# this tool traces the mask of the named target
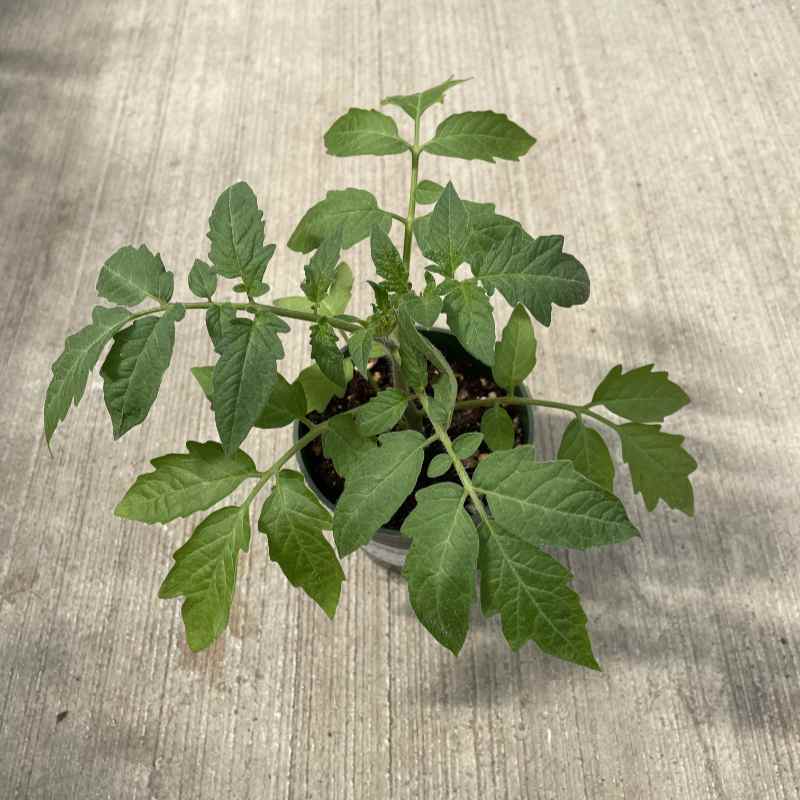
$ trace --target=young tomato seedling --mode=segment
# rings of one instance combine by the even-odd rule
[[[303,216],[287,243],[290,250],[309,255],[300,295],[266,301],[266,270],[277,246],[265,243],[264,218],[250,185],[236,182],[220,195],[209,218],[209,261],[195,260],[187,280],[195,300],[173,300],[173,275],[146,245],[121,247],[103,264],[97,282],[97,293],[112,305],[94,307],[90,324],[68,338],[54,365],[43,411],[48,446],[58,425],[82,398],[89,375],[110,342],[100,373],[115,440],[146,419],[171,360],[176,328],[189,312],[203,312],[217,363],[192,369],[212,408],[220,441],[187,442],[186,452],[158,456],[117,504],[116,516],[148,523],[167,523],[214,507],[247,482],[251,488],[241,504],[230,502],[206,515],[179,549],[158,593],[164,598],[180,597],[188,644],[194,651],[208,647],[227,627],[235,587],[238,557],[251,543],[251,511],[266,492],[257,520],[272,560],[332,618],[345,580],[340,560],[366,544],[414,497],[400,529],[411,541],[404,568],[412,609],[429,632],[456,655],[465,643],[479,570],[481,611],[500,615],[504,634],[513,650],[532,640],[546,653],[597,669],[578,595],[568,586],[572,576],[545,548],[584,548],[623,542],[638,534],[613,490],[615,466],[597,424],[619,437],[634,488],[650,511],[663,499],[671,508],[693,514],[692,473],[697,464],[682,446],[684,437],[661,431],[662,421],[690,401],[682,389],[651,365],[611,369],[586,404],[522,396],[514,391],[536,367],[535,322],[548,327],[554,305],[564,308],[587,302],[590,282],[582,263],[564,251],[561,235],[529,235],[518,221],[495,212],[495,204],[462,199],[453,185],[419,179],[428,157],[518,161],[536,140],[502,113],[471,111],[449,115],[423,143],[419,120],[462,80],[452,78],[419,94],[390,96],[382,104],[410,119],[411,137],[404,138],[395,119],[382,111],[353,108],[334,122],[323,138],[329,155],[401,155],[411,160],[406,214],[384,210],[370,192],[355,187],[330,191]],[[520,443],[512,415],[525,405],[562,410],[571,416],[555,461],[538,460],[531,444]],[[462,347],[499,390],[465,397],[449,359],[423,334],[441,315]],[[332,515],[289,462],[317,440],[344,485]],[[362,319],[346,313],[354,278],[341,253],[367,238],[374,269],[372,314]],[[259,468],[241,447],[254,428],[276,429],[300,421],[302,433],[273,464]],[[291,383],[279,372],[290,321],[309,323],[310,363]],[[425,261],[424,286],[413,287],[409,275],[414,239]],[[491,297],[496,293],[513,307],[498,340]],[[369,382],[367,401],[335,411],[356,381]],[[470,413],[477,429],[456,435],[454,421]],[[222,280],[231,281],[236,303],[217,294]],[[323,532],[332,531],[335,550]]]

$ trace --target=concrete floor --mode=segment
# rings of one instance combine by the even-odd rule
[[[800,6],[787,2],[628,2],[601,0],[436,2],[133,2],[0,1],[0,355],[4,386],[0,426],[0,798],[559,798],[714,798],[774,800],[800,797],[800,603],[799,562],[800,352]],[[540,139],[520,165],[427,159],[422,177],[453,180],[464,196],[497,202],[533,232],[561,232],[592,276],[592,300],[580,309],[556,312],[553,327],[540,333],[540,361],[531,385],[540,396],[582,401],[611,365],[655,363],[686,387],[695,402],[671,423],[701,465],[695,477],[697,517],[645,512],[621,469],[617,487],[644,537],[640,542],[567,557],[586,606],[602,675],[560,663],[529,646],[511,655],[496,624],[478,618],[458,660],[439,647],[412,617],[403,581],[357,554],[346,561],[347,584],[335,623],[290,587],[257,540],[243,563],[230,631],[209,652],[193,656],[185,646],[177,601],[158,601],[157,588],[191,523],[152,528],[115,519],[111,508],[150,458],[215,431],[188,369],[212,359],[199,319],[183,322],[166,386],[150,420],[114,445],[97,377],[56,437],[51,459],[42,440],[41,406],[52,363],[65,337],[88,319],[98,267],[121,244],[147,242],[177,272],[181,298],[192,259],[205,253],[206,218],[220,189],[237,178],[248,179],[265,205],[269,236],[283,245],[302,212],[331,188],[361,185],[401,212],[406,190],[406,158],[331,159],[320,136],[349,105],[372,107],[386,94],[419,90],[453,73],[476,78],[448,96],[446,111],[490,108],[510,114]],[[282,247],[269,269],[276,296],[297,290],[304,261]],[[253,435],[247,449],[262,466],[286,449],[289,433]],[[536,438],[541,453],[552,457],[566,419],[540,413]],[[305,329],[298,324],[286,341],[290,377],[306,362]],[[369,275],[367,252],[359,247],[351,262],[360,275]],[[368,290],[358,289],[353,311],[368,311]]]

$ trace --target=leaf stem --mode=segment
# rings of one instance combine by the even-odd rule
[[[207,309],[214,305],[227,305],[236,309],[254,312],[261,310],[271,312],[277,316],[311,322],[319,322],[322,317],[314,313],[255,302],[231,302],[223,301],[219,303],[205,301],[181,303],[186,310],[202,310]],[[326,318],[332,326],[341,330],[352,332],[362,329],[365,323],[361,320],[357,321],[345,320],[334,316]],[[162,313],[177,304],[170,303],[162,306],[149,308],[131,313],[128,321],[156,313]]]
[[[430,413],[428,395],[420,392],[417,396],[434,430],[435,436],[441,443],[451,460],[465,491],[470,498],[477,513],[488,530],[492,530],[492,524],[481,499],[460,459],[454,449],[453,444],[446,430],[442,428]]]
[[[502,397],[477,399],[457,402],[454,408],[461,410],[475,408],[499,406],[520,406],[529,405],[560,409],[571,412],[577,416],[585,415],[593,418],[616,430],[620,426],[608,418],[593,411],[587,405],[578,405],[530,397],[504,396]]]

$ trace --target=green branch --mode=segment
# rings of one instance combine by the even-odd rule
[[[505,396],[504,397],[486,398],[457,402],[454,409],[461,410],[475,408],[501,406],[523,406],[528,405],[552,408],[568,411],[579,417],[585,415],[593,418],[616,430],[620,426],[608,418],[593,411],[587,405],[577,405],[529,397]]]
[[[408,211],[405,220],[405,228],[403,252],[403,261],[406,271],[409,271],[410,264],[416,203],[416,190],[417,186],[419,162],[421,151],[419,144],[420,132],[420,114],[415,115],[414,142],[411,152],[411,172],[408,207]]]
[[[438,439],[442,444],[452,463],[466,493],[470,498],[477,512],[487,529],[492,530],[492,524],[481,499],[468,474],[461,460],[455,452],[452,441],[446,431],[438,423],[430,413],[429,400],[427,394],[421,392],[418,397],[435,433],[433,438]]]
[[[236,309],[248,311],[254,313],[259,310],[271,312],[277,316],[311,322],[319,322],[322,318],[321,316],[310,312],[285,308],[273,305],[254,302],[214,302],[203,301],[195,302],[181,303],[186,310],[205,310],[214,305],[227,305]],[[336,317],[325,317],[332,326],[345,331],[352,332],[362,329],[361,321],[357,322]],[[131,313],[128,322],[138,318],[166,311],[178,303],[167,303],[158,306]]]

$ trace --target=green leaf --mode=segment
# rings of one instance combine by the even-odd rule
[[[415,192],[416,203],[420,205],[431,205],[436,203],[444,189],[442,185],[430,180],[423,180],[418,183]]]
[[[453,464],[453,463],[450,457],[447,453],[441,453],[434,456],[428,466],[427,475],[431,479],[440,477],[449,471]]]
[[[250,535],[248,507],[226,507],[213,512],[194,530],[189,540],[173,554],[175,563],[162,584],[158,594],[161,599],[183,596],[182,615],[186,631],[187,643],[194,652],[209,646],[225,629],[228,623],[235,585],[239,552],[248,550]]]
[[[147,523],[165,523],[207,509],[230,494],[246,479],[258,477],[259,473],[249,456],[240,450],[230,457],[226,456],[220,444],[212,441],[202,443],[191,441],[186,444],[188,453],[168,454],[151,460],[154,471],[140,475],[114,510],[115,516]]]
[[[681,446],[685,437],[662,432],[659,425],[647,425],[636,423],[627,423],[616,427],[621,439],[623,460],[629,465],[635,493],[641,493],[648,511],[653,511],[661,498],[672,508],[679,510],[690,516],[694,515],[694,504],[693,489],[688,477],[697,467],[696,460]]]
[[[443,275],[451,278],[460,264],[464,262],[470,234],[469,219],[466,209],[450,181],[435,204],[431,214],[425,237],[420,243],[423,254],[434,262]]]
[[[471,111],[452,115],[439,124],[433,139],[426,143],[423,149],[431,154],[466,159],[478,159],[493,163],[495,158],[516,161],[530,150],[536,140],[517,124],[508,119],[506,115],[488,111]]]
[[[191,368],[191,372],[197,381],[209,402],[213,402],[213,376],[214,366],[199,366]]]
[[[337,119],[325,134],[324,141],[328,155],[343,157],[363,155],[385,155],[401,153],[410,149],[410,145],[400,136],[395,121],[390,117],[376,110],[351,108],[347,113]]]
[[[426,286],[421,295],[412,295],[406,298],[405,302],[406,306],[414,320],[424,327],[433,327],[442,310],[442,299],[438,292],[435,281],[430,273],[425,273]]]
[[[301,474],[293,470],[285,469],[280,471],[272,491],[263,506],[258,523],[259,530],[267,536],[270,558],[278,564],[292,585],[301,587],[323,610],[330,618],[334,617],[345,577],[335,553],[322,531],[331,527],[331,516],[307,487]]]
[[[374,440],[363,435],[352,416],[352,415],[333,417],[329,422],[328,428],[322,435],[323,452],[325,456],[333,461],[334,468],[340,476],[347,478],[349,474],[360,462],[366,453],[378,446]]]
[[[452,76],[447,80],[429,89],[410,95],[397,95],[386,97],[381,101],[383,105],[390,104],[400,108],[414,120],[419,119],[426,110],[436,103],[442,103],[446,92],[451,88],[470,79],[457,79]]]
[[[492,306],[483,288],[471,281],[458,283],[455,289],[444,298],[444,310],[447,316],[448,326],[469,353],[485,364],[492,365],[495,359],[495,325]]]
[[[342,225],[342,247],[346,249],[368,237],[375,225],[387,233],[391,226],[391,216],[378,207],[375,197],[367,191],[353,188],[343,190],[329,191],[324,199],[312,207],[303,217],[288,241],[288,247],[297,252],[306,253],[319,247],[324,238]]]
[[[96,286],[98,294],[116,304],[127,306],[134,306],[142,302],[148,297],[160,303],[171,300],[174,282],[174,275],[166,270],[159,254],[153,254],[144,244],[137,249],[131,246],[125,246],[116,251],[104,264],[99,274]]]
[[[44,407],[44,431],[48,446],[58,425],[67,415],[72,404],[77,405],[83,395],[87,381],[104,347],[112,337],[130,319],[130,313],[123,307],[108,308],[97,306],[92,310],[92,323],[66,338],[64,350],[52,365],[52,377],[47,390]]]
[[[217,287],[217,275],[208,264],[201,260],[196,259],[190,271],[188,278],[189,287],[192,293],[197,297],[211,299],[215,292]]]
[[[345,382],[341,385],[334,384],[324,375],[317,364],[313,364],[301,371],[297,380],[302,385],[307,401],[307,411],[324,411],[333,396],[342,397],[353,375],[353,365],[351,359],[344,359],[343,366]]]
[[[500,406],[495,406],[485,411],[481,418],[481,430],[485,441],[490,450],[494,451],[511,449],[515,444],[515,434],[513,421],[505,409]]]
[[[324,238],[320,246],[313,255],[309,263],[305,268],[305,281],[300,285],[308,299],[314,304],[319,304],[326,296],[336,277],[342,240],[342,228],[338,227]]]
[[[586,629],[586,619],[577,594],[567,585],[573,576],[556,560],[522,538],[497,525],[493,525],[489,534],[483,538],[480,549],[479,566],[481,577],[481,604],[485,617],[500,612],[503,632],[512,649],[517,650],[531,639],[545,652],[573,663],[599,670]]]
[[[302,384],[298,380],[290,384],[282,375],[278,374],[276,382],[265,405],[253,426],[264,429],[271,429],[283,427],[305,415],[307,402]]]
[[[324,320],[311,326],[310,332],[311,346],[311,356],[319,366],[325,376],[336,385],[342,386],[346,383],[343,365],[344,356],[340,350],[336,334],[332,326]]]
[[[508,217],[497,214],[493,203],[478,203],[462,199],[469,221],[470,234],[465,249],[464,259],[472,266],[474,274],[478,274],[479,269],[486,255],[496,243],[500,241],[513,229],[523,230],[518,222]],[[430,228],[431,213],[417,218],[414,224],[414,233],[421,251],[429,250],[427,242]],[[531,237],[524,233],[529,241],[533,241]]]
[[[376,269],[377,274],[385,280],[387,289],[392,292],[404,293],[409,290],[409,277],[408,272],[398,251],[389,236],[380,227],[376,226],[372,230],[370,239],[371,257]]]
[[[551,320],[551,304],[567,307],[585,302],[589,296],[589,280],[585,269],[573,256],[562,253],[563,236],[544,236],[533,240],[519,228],[510,228],[505,237],[493,247],[483,260],[479,268],[473,270],[485,287],[491,291],[497,288],[510,304],[523,303],[540,323],[547,326]]]
[[[104,400],[112,421],[114,440],[119,438],[146,418],[157,396],[163,376],[171,361],[175,336],[175,322],[181,320],[185,314],[183,305],[175,305],[161,317],[151,316],[138,319],[129,327],[115,334],[113,344],[105,360],[100,373],[103,379]]]
[[[509,217],[497,214],[493,203],[477,203],[469,201],[464,201],[470,221],[471,234],[467,248],[466,260],[473,269],[473,273],[477,274],[486,255],[492,248],[496,244],[504,239],[512,229],[520,231],[524,238],[532,242],[533,238],[524,232],[519,222]]]
[[[302,384],[298,380],[290,384],[282,375],[278,374],[276,382],[271,392],[267,403],[260,413],[253,427],[265,429],[281,428],[302,417],[306,414],[307,402]],[[208,400],[213,404],[213,375],[214,367],[193,367],[191,372],[200,385]]]
[[[422,467],[425,443],[425,438],[417,431],[407,430],[383,434],[380,438],[380,446],[366,453],[358,464],[347,476],[344,491],[337,504],[333,524],[334,537],[339,555],[343,557],[370,541],[377,530],[391,519],[406,498],[413,491]]]
[[[522,383],[532,371],[536,363],[537,344],[532,324],[528,315],[523,306],[516,305],[508,322],[503,331],[501,339],[495,346],[495,362],[493,368],[493,376],[498,385],[510,392],[518,385]]]
[[[533,543],[580,549],[624,541],[639,534],[629,520],[620,500],[576,471],[570,461],[536,462],[532,446],[524,445],[508,450],[497,451],[479,463],[473,475],[473,485],[487,497],[491,511],[499,525]]]
[[[336,269],[333,281],[326,296],[319,305],[319,315],[333,317],[344,313],[351,299],[353,283],[353,275],[348,263],[340,262]]]
[[[224,190],[216,202],[209,220],[209,230],[207,235],[211,242],[209,258],[217,273],[227,278],[241,278],[247,288],[261,282],[267,265],[275,250],[275,245],[264,245],[264,220],[254,192],[246,182],[238,182]]]
[[[213,304],[206,310],[206,328],[215,350],[220,355],[222,344],[231,322],[236,318],[236,309],[229,304]]]
[[[452,483],[440,483],[416,492],[417,506],[406,519],[402,527],[402,533],[411,538],[412,543],[402,571],[408,582],[410,602],[419,620],[436,639],[456,655],[462,649],[469,627],[470,610],[475,597],[475,573],[479,549],[478,535],[472,520],[463,507],[464,495],[462,488]]]
[[[428,369],[424,344],[407,307],[403,306],[398,310],[398,332],[400,363],[401,372],[407,384],[413,388],[421,390],[427,386],[428,380]]]
[[[421,388],[427,387],[427,368],[424,361],[428,361],[440,372],[440,377],[434,384],[434,399],[447,416],[448,422],[457,397],[457,381],[448,361],[444,356],[416,327],[407,307],[407,302],[398,308],[398,330],[401,360],[405,357],[410,357],[412,361],[421,359],[421,368],[418,376],[419,384],[408,378],[409,385]]]
[[[277,361],[283,357],[284,351],[276,332],[285,332],[289,329],[282,320],[269,312],[259,310],[253,320],[241,318],[232,320],[222,342],[222,353],[215,367],[213,388],[215,420],[225,452],[229,455],[236,451],[251,429],[265,406],[277,379]]]
[[[463,460],[468,458],[473,455],[480,446],[483,440],[483,434],[478,432],[468,432],[458,436],[452,443],[455,452],[459,459]]]
[[[390,430],[398,423],[403,416],[408,406],[408,398],[397,389],[392,388],[381,391],[356,411],[356,421],[361,433],[367,436],[374,436]]]
[[[586,426],[578,419],[574,419],[567,427],[563,435],[557,456],[558,460],[568,460],[572,462],[576,470],[608,491],[613,492],[614,474],[614,466],[607,446],[601,435],[593,429]]]
[[[616,415],[635,422],[661,422],[667,416],[677,411],[689,402],[689,398],[679,386],[668,379],[668,372],[652,372],[653,365],[649,364],[623,373],[621,364],[613,367],[595,391],[591,405],[602,404]]]
[[[362,375],[368,374],[368,362],[370,358],[374,335],[372,328],[367,327],[362,329],[355,331],[349,336],[348,343],[348,352],[352,359],[355,367]]]

